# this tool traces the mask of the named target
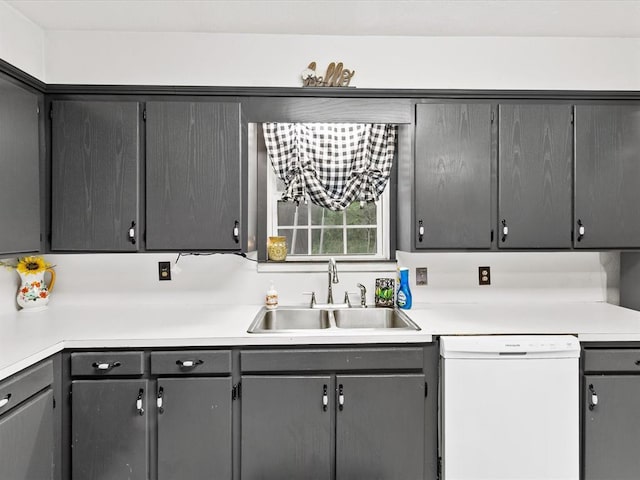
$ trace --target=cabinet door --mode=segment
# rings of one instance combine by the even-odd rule
[[[29,400],[21,406],[0,418],[0,478],[8,480],[52,480],[54,476],[53,392],[49,389]]]
[[[232,470],[231,403],[231,378],[162,378],[158,380],[157,390],[158,400],[158,480],[222,480],[231,479]]]
[[[149,475],[148,412],[147,403],[148,381],[144,380],[100,380],[72,381],[72,480],[147,480]]]
[[[332,397],[329,393],[331,385],[329,376],[242,376],[241,480],[278,480],[285,479],[328,480],[332,478],[331,458],[332,454],[331,421]],[[326,400],[326,406],[323,402],[323,395]]]
[[[422,480],[424,467],[425,421],[425,375],[341,375],[336,378],[338,398],[337,405],[336,436],[336,480],[358,480],[362,479],[379,480],[401,479],[406,480]]]
[[[98,251],[137,251],[139,243],[128,235],[131,228],[138,234],[139,106],[133,102],[107,102],[59,101],[52,104],[52,197],[51,250]]]
[[[584,449],[583,462],[585,480],[637,480],[640,469],[640,457],[639,453],[640,433],[640,377],[627,375],[585,375],[583,395],[584,433]],[[591,410],[588,406],[593,405],[592,395],[597,395],[597,404]]]
[[[570,248],[572,244],[571,236],[572,210],[572,175],[573,131],[571,119],[572,109],[571,105],[499,105],[499,146],[498,181],[499,189],[498,244],[500,248]]]
[[[577,105],[575,117],[575,192],[574,245],[578,248],[613,248],[640,247],[640,186],[640,105]]]
[[[148,249],[189,250],[240,250],[239,237],[234,235],[234,230],[238,229],[241,218],[240,145],[240,105],[236,103],[184,102],[151,102],[146,105],[147,117],[147,160],[146,164],[147,192],[147,223],[146,244]]]
[[[39,141],[37,103],[37,96],[7,81],[0,79],[0,254],[5,253],[31,252],[40,250],[40,188],[39,165]]]
[[[416,106],[415,185],[415,249],[490,248],[491,241],[491,106],[486,104],[420,104]]]

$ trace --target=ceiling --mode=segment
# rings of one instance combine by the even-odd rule
[[[242,33],[277,34],[419,36],[551,36],[574,37],[640,37],[640,0],[450,0],[446,1],[416,0],[321,0],[98,0],[4,0],[11,6],[44,30],[94,30],[113,31]]]

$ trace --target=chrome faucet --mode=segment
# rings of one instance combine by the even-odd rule
[[[359,283],[357,285],[360,290],[360,307],[363,308],[367,308],[366,301],[366,287]]]
[[[339,282],[336,262],[334,258],[330,258],[328,265],[328,291],[327,304],[334,304],[333,298],[332,291],[332,284],[336,284]]]

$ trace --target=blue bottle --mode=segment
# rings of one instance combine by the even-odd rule
[[[409,285],[409,268],[400,268],[400,285],[398,289],[397,296],[397,306],[402,309],[410,309],[412,305],[412,297]]]

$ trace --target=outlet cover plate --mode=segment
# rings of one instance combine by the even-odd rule
[[[420,286],[424,286],[428,284],[427,267],[417,267],[416,270],[416,285]]]
[[[491,283],[491,274],[490,267],[488,266],[481,266],[479,267],[478,268],[478,273],[479,285],[490,285]]]
[[[171,262],[165,261],[167,262],[158,262],[158,271],[159,279],[160,281],[171,280]]]

